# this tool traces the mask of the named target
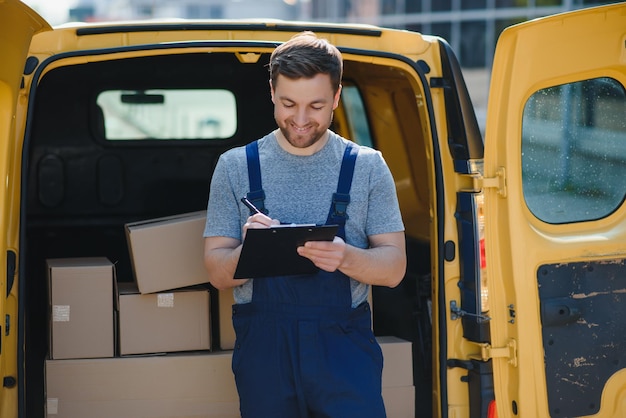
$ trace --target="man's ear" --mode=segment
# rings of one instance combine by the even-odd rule
[[[336,93],[335,94],[333,102],[333,110],[335,110],[338,106],[341,94],[342,89],[342,85],[340,84],[338,89]]]
[[[272,102],[275,103],[274,98],[274,89],[273,84],[271,79],[270,78],[269,82],[271,97]]]

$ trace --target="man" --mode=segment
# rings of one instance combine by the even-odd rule
[[[367,297],[370,285],[395,286],[402,280],[406,266],[404,230],[392,176],[380,153],[369,148],[356,146],[328,129],[340,98],[343,61],[337,48],[310,32],[303,32],[275,49],[270,59],[270,90],[278,129],[249,146],[232,149],[221,156],[211,182],[205,236],[205,263],[211,283],[218,289],[234,288],[233,324],[237,333],[232,365],[240,398],[241,413],[243,418],[366,417],[386,417],[381,392],[382,353],[371,331],[371,319]],[[339,224],[340,231],[333,241],[315,241],[298,248],[298,254],[309,259],[320,269],[316,274],[262,278],[233,278],[246,232],[253,228],[266,228],[281,222],[293,223]],[[245,195],[265,213],[251,213],[238,199]]]

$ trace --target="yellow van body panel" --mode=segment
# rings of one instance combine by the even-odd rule
[[[14,140],[21,137],[25,126],[24,112],[20,112],[16,109],[27,104],[25,93],[21,86],[23,69],[31,39],[34,34],[51,29],[49,25],[35,12],[20,2],[12,0],[0,2],[0,36],[2,47],[2,65],[0,65],[0,178],[4,179],[3,185],[0,189],[0,238],[0,265],[4,266],[0,275],[0,308],[2,349],[0,355],[0,376],[7,378],[17,376],[18,362],[18,310],[17,271],[14,277],[7,277],[7,259],[9,251],[17,255],[20,219],[19,206],[20,199],[21,141]],[[4,385],[0,386],[0,417],[17,417],[18,391],[17,382],[5,380]],[[12,288],[7,289],[10,283]]]

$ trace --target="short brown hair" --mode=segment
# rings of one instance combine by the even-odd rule
[[[273,52],[270,58],[269,70],[272,86],[276,86],[278,75],[282,75],[290,79],[311,78],[318,74],[326,74],[330,76],[332,86],[335,94],[338,90],[341,82],[343,70],[343,60],[341,54],[337,48],[325,39],[319,38],[314,32],[306,31],[294,35],[291,39],[277,47]]]

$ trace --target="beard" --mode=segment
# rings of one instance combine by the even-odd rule
[[[281,132],[289,144],[295,148],[307,148],[313,145],[319,141],[323,136],[326,132],[326,129],[322,130],[316,129],[312,132],[308,134],[303,135],[294,133],[293,131],[283,126],[278,126]]]
[[[294,127],[294,124],[289,120],[280,122],[277,120],[277,124],[282,134],[289,144],[295,148],[307,148],[313,145],[323,138],[331,124],[333,115],[331,113],[331,116],[327,126],[322,126],[318,124],[309,124],[306,133],[298,133]]]

